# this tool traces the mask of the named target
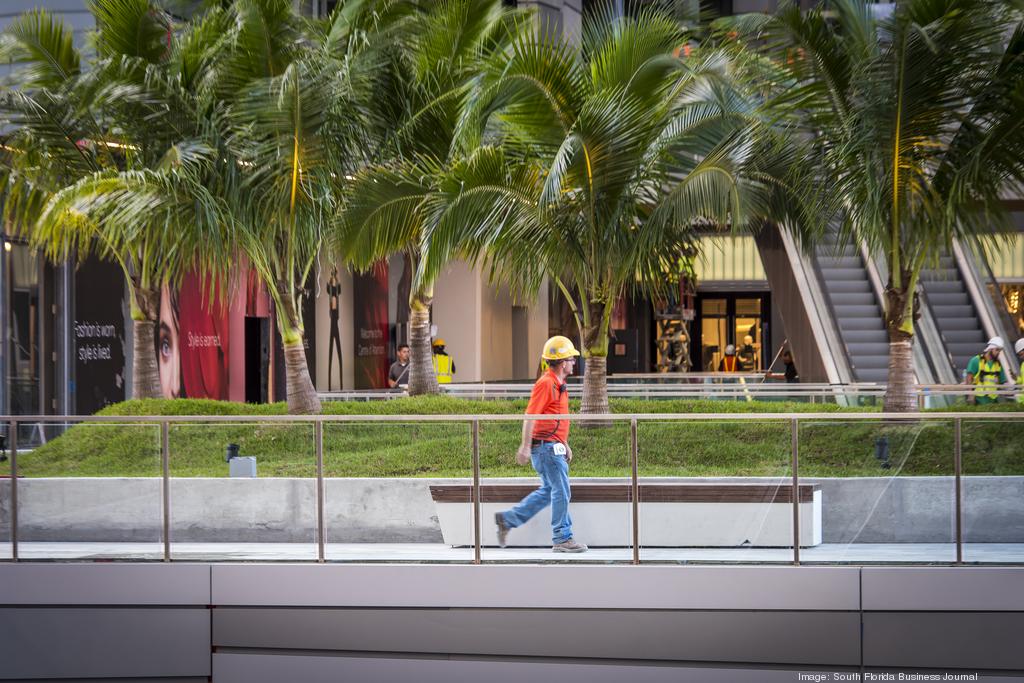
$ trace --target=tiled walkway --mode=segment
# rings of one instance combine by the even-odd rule
[[[801,561],[807,563],[954,563],[956,547],[952,544],[823,544],[801,550]],[[326,559],[333,562],[469,563],[473,560],[473,548],[454,548],[441,544],[327,544]],[[316,545],[310,544],[245,543],[174,543],[171,548],[172,559],[186,561],[312,561],[316,559]],[[163,545],[159,543],[92,543],[26,542],[19,544],[19,558],[25,560],[121,560],[150,561],[163,559]],[[641,548],[640,560],[658,563],[787,563],[793,560],[792,550],[776,548]],[[626,563],[632,560],[631,548],[594,548],[583,554],[555,554],[548,548],[483,548],[482,559],[486,562],[553,562]],[[964,561],[974,563],[1024,564],[1024,544],[993,544],[964,544]],[[11,545],[5,543],[0,546],[0,559],[10,559]]]

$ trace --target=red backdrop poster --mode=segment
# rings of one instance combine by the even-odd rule
[[[387,388],[388,358],[388,274],[386,261],[380,261],[370,272],[353,274],[354,331],[355,337],[354,382],[355,389]]]

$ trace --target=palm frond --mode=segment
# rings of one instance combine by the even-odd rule
[[[15,63],[20,67],[16,73],[17,82],[24,88],[38,88],[59,89],[80,72],[80,56],[74,45],[73,33],[61,19],[43,9],[36,9],[25,13],[12,20],[0,34],[0,61]]]

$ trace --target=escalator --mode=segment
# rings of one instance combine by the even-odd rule
[[[778,301],[787,336],[805,377],[804,366],[813,369],[813,380],[839,385],[862,382],[885,383],[888,378],[888,335],[885,328],[882,275],[887,269],[883,257],[869,258],[861,244],[841,244],[837,232],[831,231],[807,253],[785,230],[771,225],[756,236],[774,301]],[[981,351],[988,337],[1003,336],[1010,352],[1002,357],[1005,369],[1016,375],[1018,363],[1012,352],[1015,330],[1006,324],[999,305],[1004,305],[984,258],[954,242],[950,251],[934,268],[923,273],[918,291],[920,318],[916,321],[913,363],[917,384],[958,384],[970,358]]]
[[[950,254],[941,257],[937,267],[923,271],[921,277],[922,287],[934,316],[934,321],[941,337],[950,363],[958,380],[962,377],[968,363],[973,356],[981,352],[987,339],[993,335],[986,332],[955,257]]]
[[[814,253],[822,291],[830,309],[835,327],[845,350],[852,381],[859,382],[885,382],[887,378],[888,356],[888,338],[885,328],[883,312],[860,249],[854,244],[838,244],[838,234],[831,230],[817,246]]]

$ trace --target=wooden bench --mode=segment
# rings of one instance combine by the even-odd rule
[[[654,547],[788,547],[792,545],[792,484],[717,483],[643,483],[638,488],[640,545]],[[570,510],[575,535],[591,546],[619,547],[632,545],[632,486],[627,483],[572,483]],[[473,546],[472,485],[438,485],[430,487],[445,544],[455,546]],[[509,509],[537,488],[536,484],[489,484],[480,486],[481,506],[481,543],[493,547],[497,542],[493,513]],[[821,490],[818,484],[801,484],[799,488],[800,530],[801,547],[821,544]],[[551,544],[550,508],[546,508],[524,525],[511,532],[507,541],[510,546],[542,546]]]

